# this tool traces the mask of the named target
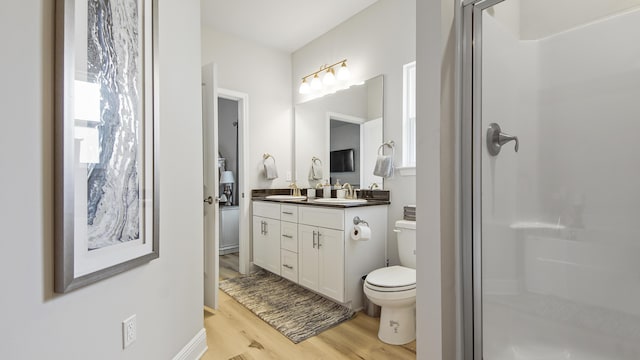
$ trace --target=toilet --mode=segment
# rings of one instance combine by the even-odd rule
[[[415,340],[416,336],[416,256],[415,252],[416,244],[416,221],[398,220],[395,224],[397,236],[398,249],[401,266],[392,266],[378,269],[369,273],[364,282],[364,293],[371,302],[381,307],[380,324],[378,336],[381,341],[394,345],[402,345]]]

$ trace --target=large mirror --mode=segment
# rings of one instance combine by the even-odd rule
[[[382,189],[382,178],[373,175],[378,148],[383,142],[383,75],[365,81],[362,85],[354,85],[347,89],[302,103],[295,106],[295,171],[297,184],[302,188],[313,187],[328,180],[334,185],[338,179],[342,184],[349,183],[355,188],[369,188],[374,182]]]

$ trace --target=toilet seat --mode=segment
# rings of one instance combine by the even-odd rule
[[[399,292],[416,289],[416,285],[412,285],[400,287],[381,287],[366,283],[365,286],[369,289],[374,291],[383,292]]]
[[[400,292],[416,289],[416,274],[415,269],[413,269],[401,266],[392,266],[375,270],[368,274],[365,280],[365,286],[373,291],[386,292]]]

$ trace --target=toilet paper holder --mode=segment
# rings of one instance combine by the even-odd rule
[[[365,224],[367,225],[365,226],[369,226],[368,222],[365,221],[360,219],[357,215],[356,217],[353,218],[353,221],[354,225]]]

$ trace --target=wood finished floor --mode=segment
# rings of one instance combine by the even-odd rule
[[[207,334],[208,351],[203,355],[202,360],[268,360],[329,359],[333,360],[350,359],[393,360],[415,359],[416,342],[401,346],[388,345],[378,340],[377,335],[379,319],[370,317],[360,312],[352,319],[298,344],[292,342],[222,291],[219,291],[219,310],[205,308],[204,321]],[[220,279],[238,276],[237,272],[232,271],[234,261],[238,258],[230,254],[220,258]],[[231,269],[227,271],[227,264]]]
[[[219,256],[219,268],[220,270],[219,279],[222,280],[233,278],[239,276],[239,253],[231,253]]]

